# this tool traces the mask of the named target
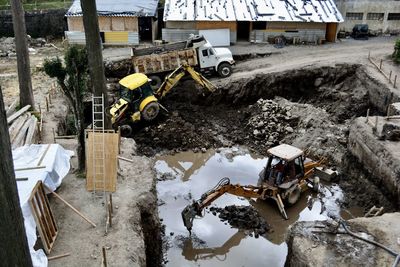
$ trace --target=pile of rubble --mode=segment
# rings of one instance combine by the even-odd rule
[[[0,38],[0,57],[14,57],[16,56],[15,45],[15,38],[13,37],[4,37]],[[31,36],[27,35],[29,48],[28,49],[30,53],[34,53],[37,51],[32,47],[38,47],[51,46],[51,44],[47,44],[46,39],[42,38],[32,38]]]
[[[256,114],[250,117],[249,121],[247,125],[250,129],[256,139],[261,140],[265,140],[267,146],[272,146],[278,144],[279,140],[281,140],[283,136],[293,133],[295,129],[293,129],[290,124],[298,119],[291,113],[291,106],[280,106],[276,101],[270,100],[259,99],[254,106],[257,110]]]
[[[213,207],[209,207],[212,214],[216,216],[218,212],[219,213],[218,217],[223,221],[227,222],[234,228],[250,231],[249,235],[252,236],[254,233],[254,237],[259,238],[257,237],[262,236],[269,232],[271,228],[269,224],[265,220],[252,206],[241,206],[231,205],[224,208]]]

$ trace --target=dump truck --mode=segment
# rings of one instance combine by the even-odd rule
[[[184,225],[190,233],[193,226],[193,221],[196,216],[201,216],[203,209],[208,206],[217,199],[226,193],[246,198],[263,199],[273,199],[276,203],[283,218],[288,219],[285,209],[285,205],[293,205],[299,200],[301,192],[310,187],[318,193],[319,187],[319,177],[315,175],[315,168],[322,165],[326,159],[316,161],[312,161],[306,158],[302,150],[293,146],[286,144],[281,145],[271,148],[267,152],[268,160],[266,165],[260,175],[260,184],[256,185],[249,185],[231,184],[230,179],[226,177],[220,180],[216,186],[203,194],[200,199],[185,207],[181,214]]]
[[[135,73],[142,73],[147,75],[151,80],[151,84],[152,88],[158,88],[166,76],[181,65],[186,64],[190,66],[200,73],[217,73],[222,77],[227,77],[231,75],[232,71],[232,67],[235,63],[231,51],[226,48],[215,48],[202,36],[191,36],[188,40],[180,42],[171,43],[147,48],[132,48],[131,53],[132,63]]]

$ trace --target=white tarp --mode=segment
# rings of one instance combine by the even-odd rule
[[[63,178],[68,174],[70,167],[70,159],[73,154],[72,151],[66,150],[58,144],[51,144],[40,165],[46,167],[44,168],[31,170],[19,171],[17,170],[23,168],[36,167],[45,151],[49,145],[45,144],[46,145],[33,145],[20,147],[12,151],[15,172],[15,176],[18,178],[26,177],[29,179],[25,181],[18,181],[17,185],[20,203],[24,219],[24,223],[29,247],[34,267],[40,267],[47,266],[47,257],[42,249],[35,251],[33,248],[37,240],[36,231],[36,224],[29,205],[28,200],[35,185],[40,180],[53,191],[61,184]]]
[[[215,47],[222,46],[229,46],[230,44],[230,30],[228,29],[212,29],[208,30],[199,30],[199,35],[201,35],[205,37],[207,41],[211,43],[211,45]]]

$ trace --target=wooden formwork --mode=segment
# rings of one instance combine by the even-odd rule
[[[119,133],[115,133],[114,131],[105,131],[104,133],[96,131],[88,130],[87,129],[86,134],[85,148],[86,146],[86,186],[88,191],[101,191],[114,192],[116,191],[117,171],[117,157],[119,153],[119,147],[120,137]],[[97,160],[103,157],[103,149],[99,145],[103,140],[103,133],[104,135],[104,161],[105,171],[104,182],[103,179],[101,164],[101,160]],[[94,159],[98,162],[94,167]],[[94,181],[94,176],[96,177],[96,181]],[[96,147],[93,147],[94,143]],[[96,170],[93,168],[96,167]]]
[[[41,238],[44,249],[47,255],[50,253],[53,246],[56,238],[58,234],[58,229],[46,195],[41,181],[38,181],[33,189],[30,197],[28,201],[31,208],[32,213],[37,226],[38,231]]]

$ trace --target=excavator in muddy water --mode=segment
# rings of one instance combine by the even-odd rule
[[[302,150],[290,145],[282,144],[272,148],[267,151],[268,160],[266,166],[260,175],[260,181],[259,185],[249,185],[231,184],[230,179],[226,177],[220,180],[216,186],[202,195],[200,199],[185,207],[181,214],[184,225],[190,233],[193,226],[193,221],[196,216],[201,216],[204,208],[208,206],[214,201],[226,193],[242,197],[266,200],[267,199],[273,199],[276,203],[282,216],[286,219],[288,219],[285,209],[285,203],[290,206],[295,204],[299,199],[302,192],[310,188],[318,192],[319,188],[319,177],[315,175],[315,168],[320,166],[324,163],[325,159],[317,161],[312,161],[307,158]]]
[[[119,81],[120,87],[120,99],[107,108],[106,112],[111,118],[112,124],[114,129],[120,128],[122,136],[129,136],[132,132],[131,124],[140,120],[151,121],[155,119],[159,113],[161,107],[164,111],[168,110],[159,103],[159,99],[161,99],[177,85],[180,80],[188,74],[196,83],[211,92],[214,92],[217,88],[207,79],[187,64],[184,63],[169,74],[159,88],[154,91],[151,86],[151,81],[145,74],[139,73],[135,73],[127,76]]]

